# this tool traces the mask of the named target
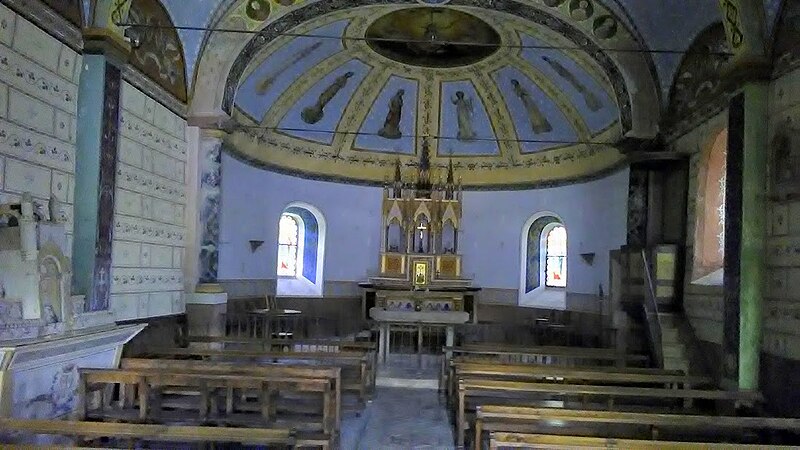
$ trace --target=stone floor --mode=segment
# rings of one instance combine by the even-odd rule
[[[353,411],[344,415],[341,445],[342,450],[447,450],[454,449],[454,439],[445,407],[436,390],[388,387],[378,386],[373,398],[358,417]]]

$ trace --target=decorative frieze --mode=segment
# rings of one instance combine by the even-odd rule
[[[117,175],[118,179],[117,186],[126,189],[177,203],[184,204],[186,199],[185,186],[175,182],[167,180],[161,177],[127,165],[119,164],[117,170]]]
[[[111,280],[111,293],[151,292],[183,290],[183,274],[181,269],[124,268],[114,267]]]
[[[19,158],[40,165],[70,173],[74,173],[75,161],[75,149],[74,145],[37,133],[4,120],[0,119],[0,153]]]
[[[114,234],[115,238],[120,239],[132,240],[156,244],[169,244],[181,246],[185,245],[186,233],[185,227],[169,225],[148,220],[130,217],[117,216],[114,226]]]
[[[186,146],[184,142],[170,136],[156,127],[137,117],[132,114],[127,113],[123,113],[121,121],[121,125],[122,135],[142,144],[183,161],[186,157]]]
[[[0,46],[0,80],[16,89],[73,115],[77,108],[77,99],[78,87],[71,77],[66,80],[46,70],[4,46]]]

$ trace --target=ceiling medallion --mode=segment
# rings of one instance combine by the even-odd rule
[[[401,63],[420,67],[443,68],[466,66],[482,60],[493,54],[500,48],[501,42],[499,33],[487,23],[473,15],[459,10],[435,7],[415,7],[393,11],[379,18],[368,27],[365,34],[369,47],[380,55]]]

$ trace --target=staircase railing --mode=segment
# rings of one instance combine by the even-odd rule
[[[644,290],[644,308],[646,315],[648,333],[650,338],[651,349],[656,367],[664,367],[664,361],[662,341],[662,334],[658,311],[658,307],[652,273],[651,272],[651,266],[648,259],[647,251],[644,249],[641,251],[644,268],[645,281]]]

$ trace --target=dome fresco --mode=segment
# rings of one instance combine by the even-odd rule
[[[575,42],[559,31],[525,19],[522,15],[467,7],[425,7],[380,4],[335,11],[303,21],[260,47],[242,74],[235,98],[233,114],[238,126],[228,141],[233,151],[253,163],[309,177],[364,183],[380,183],[389,175],[398,157],[407,168],[414,164],[424,139],[430,143],[433,167],[444,168],[450,159],[467,187],[497,188],[559,183],[592,176],[616,167],[624,157],[613,147],[630,127],[629,93],[612,62],[600,52],[577,51]],[[566,3],[572,17],[583,18],[593,39],[605,46],[625,44],[625,27],[595,4],[592,14],[575,8]],[[568,26],[554,20],[553,28]]]

